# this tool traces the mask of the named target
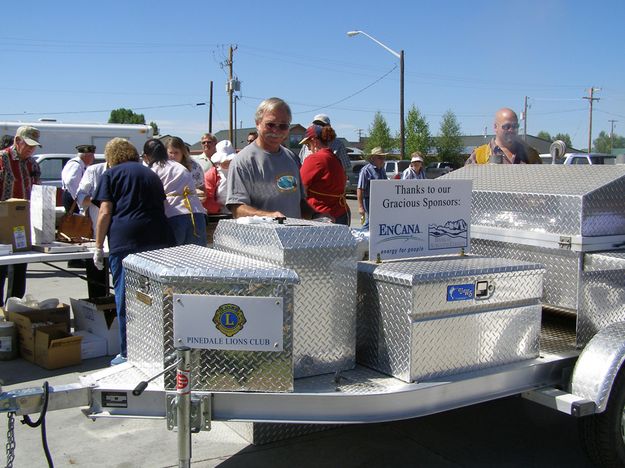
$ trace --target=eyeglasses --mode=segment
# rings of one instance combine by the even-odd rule
[[[507,131],[513,129],[513,130],[517,130],[519,128],[519,124],[517,123],[513,123],[515,124],[505,124],[501,125],[501,127],[502,129]]]
[[[204,145],[209,145],[213,143],[213,141],[202,141],[201,144]]]
[[[277,124],[279,123],[269,122],[265,122],[264,125],[268,128],[272,130],[274,130],[278,129],[282,131],[288,130],[290,126],[289,124],[283,123]]]

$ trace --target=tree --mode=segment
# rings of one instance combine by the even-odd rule
[[[439,161],[448,161],[460,165],[464,164],[464,158],[462,154],[463,145],[460,125],[454,113],[449,109],[443,116],[440,127],[440,134],[436,141],[436,145]]]
[[[553,137],[553,141],[559,140],[563,141],[566,145],[568,149],[572,147],[572,143],[570,135],[566,133],[558,133]]]
[[[137,114],[130,109],[120,108],[112,110],[109,119],[108,123],[136,124],[145,124],[145,118],[143,114]]]
[[[405,127],[406,149],[407,157],[416,151],[420,151],[425,157],[427,155],[432,145],[432,137],[431,137],[428,124],[424,116],[420,113],[419,109],[412,105],[408,112]]]
[[[152,127],[153,131],[153,135],[159,135],[160,133],[160,131],[157,124],[154,122],[152,121],[148,124]]]
[[[544,131],[540,131],[539,133],[538,131],[537,137],[548,141],[553,141],[551,136],[548,132]]]
[[[389,151],[394,145],[394,140],[391,136],[389,127],[385,119],[379,111],[375,114],[373,122],[369,129],[369,137],[365,146],[365,152],[369,153],[374,148],[379,146],[385,151]]]
[[[625,147],[625,137],[614,134],[611,140],[610,135],[604,131],[601,131],[598,136],[593,142],[594,150],[595,152],[604,153],[610,153],[612,148],[621,148]]]

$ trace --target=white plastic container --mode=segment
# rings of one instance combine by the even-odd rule
[[[5,361],[14,359],[18,357],[17,334],[17,330],[13,322],[4,321],[0,321],[0,361]]]

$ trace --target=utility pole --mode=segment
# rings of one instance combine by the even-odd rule
[[[237,95],[234,95],[234,139],[230,140],[233,145],[233,147],[236,153],[237,145],[237,143],[238,133],[236,125],[237,119],[237,102],[235,102],[239,99]]]
[[[232,143],[233,139],[233,95],[234,91],[233,80],[233,48],[231,45],[229,48],[229,58],[227,63],[229,70],[229,77],[227,90],[229,95],[229,139]]]
[[[213,101],[213,82],[211,79],[210,83],[209,100],[209,117],[208,130],[212,135],[212,121]]]
[[[619,121],[615,120],[611,120],[613,119],[607,121],[611,124],[610,137],[610,154],[612,153],[613,147],[614,126],[614,123]]]
[[[583,97],[583,99],[588,99],[590,104],[589,109],[589,126],[588,145],[588,149],[587,153],[590,154],[592,146],[592,116],[593,102],[601,99],[593,97],[595,91],[599,91],[602,89],[598,88],[591,87],[589,90],[589,97]]]
[[[362,134],[364,130],[359,128],[355,130],[358,135],[358,142],[360,143],[362,138]]]
[[[523,119],[524,123],[524,141],[527,142],[527,117],[528,103],[527,105],[528,100],[528,96],[525,96],[524,103]]]

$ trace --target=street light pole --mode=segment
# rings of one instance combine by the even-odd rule
[[[361,34],[367,37],[379,45],[400,60],[400,147],[401,157],[405,158],[405,137],[404,114],[404,50],[402,50],[398,53],[373,37],[363,31],[356,30],[347,32],[348,37],[352,37]]]
[[[405,133],[404,110],[404,51],[403,48],[400,52],[400,150],[401,158],[404,159],[405,157]]]

